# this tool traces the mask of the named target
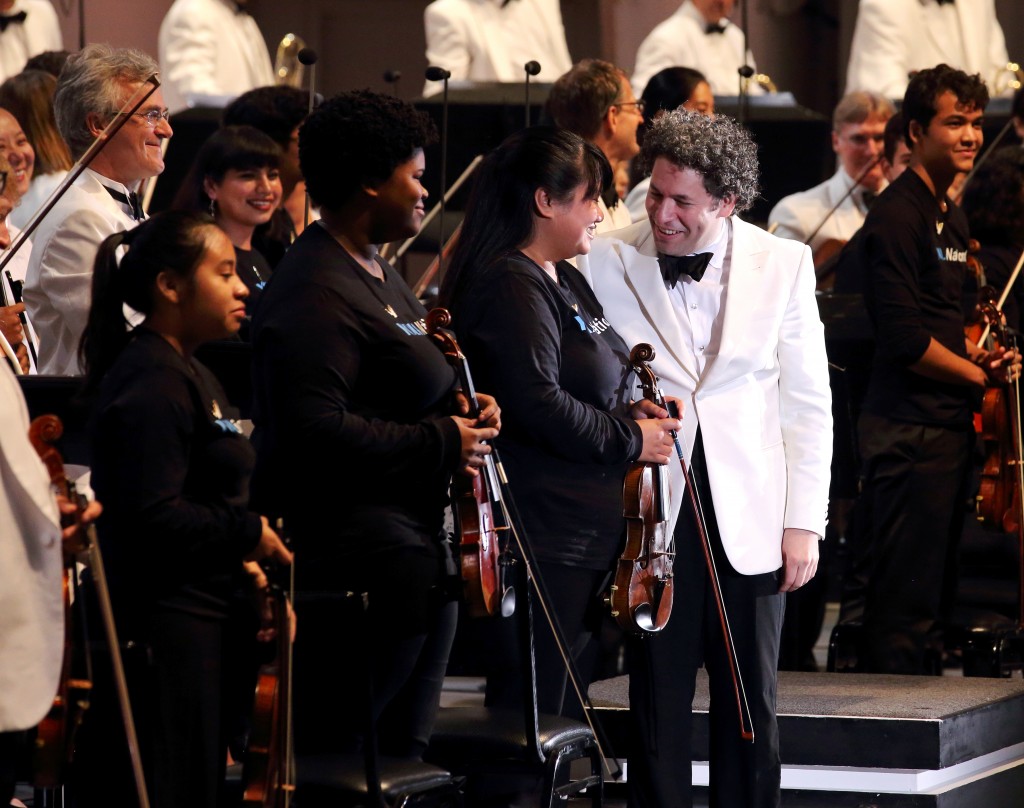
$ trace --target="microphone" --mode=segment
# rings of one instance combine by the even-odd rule
[[[536,60],[530,60],[524,66],[525,75],[524,100],[525,124],[527,128],[531,125],[530,104],[530,77],[538,75],[541,71],[541,65]]]
[[[317,61],[318,57],[316,53],[312,48],[304,47],[297,54],[298,61],[305,66],[313,66]]]
[[[429,81],[447,81],[451,76],[451,72],[439,66],[429,66],[425,72],[425,78]]]
[[[383,74],[383,78],[385,82],[391,86],[391,90],[393,95],[397,96],[398,92],[398,83],[402,76],[401,71],[393,68],[386,70]]]

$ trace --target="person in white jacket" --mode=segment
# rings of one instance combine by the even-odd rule
[[[452,81],[521,83],[525,78],[524,64],[535,60],[542,66],[539,81],[550,82],[570,69],[572,62],[566,41],[559,0],[433,0],[424,11],[427,63],[450,71]],[[441,91],[442,83],[427,81],[424,88],[424,97]]]
[[[943,63],[970,73],[979,73],[986,82],[992,95],[1009,92],[1008,55],[1003,31],[996,16],[994,0],[860,0],[847,71],[846,92],[861,90],[873,91],[894,99],[903,99],[911,73]]]
[[[63,42],[57,15],[49,0],[0,0],[0,82],[20,72],[29,58],[45,51],[58,51],[63,49]]]
[[[785,594],[813,578],[826,522],[832,443],[831,401],[823,328],[814,298],[814,270],[807,246],[771,235],[734,215],[752,204],[758,193],[756,148],[748,133],[728,117],[678,110],[657,116],[646,133],[640,159],[653,166],[645,221],[595,240],[588,256],[578,256],[580,270],[590,280],[608,320],[629,346],[648,342],[656,351],[651,366],[666,393],[683,401],[681,444],[701,501],[751,714],[754,743],[743,740],[726,649],[695,520],[676,462],[672,506],[676,555],[673,613],[664,631],[630,644],[630,718],[639,746],[629,760],[630,805],[645,808],[692,805],[690,743],[696,671],[703,661],[708,672],[711,698],[711,804],[771,808],[778,805],[781,767],[775,711],[776,673]]]
[[[245,10],[246,0],[175,0],[160,26],[158,45],[161,78],[168,107],[173,114],[190,106],[190,99],[201,96],[202,103],[211,104],[216,99],[226,102],[252,89],[274,84],[274,72],[267,46],[256,22]]]

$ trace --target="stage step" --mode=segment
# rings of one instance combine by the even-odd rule
[[[783,805],[804,808],[888,807],[896,808],[1020,808],[1024,805],[1024,680],[780,672],[778,704],[780,740],[783,760]],[[614,755],[627,761],[630,753],[626,721],[628,708],[628,676],[593,683],[589,693],[610,740]],[[693,758],[694,784],[707,785],[708,691],[705,671],[699,671],[694,706]]]

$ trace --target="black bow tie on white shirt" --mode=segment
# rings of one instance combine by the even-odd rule
[[[135,221],[142,221],[145,217],[138,195],[134,192],[130,192],[127,195],[122,192],[112,188],[104,186],[106,190],[113,199],[131,208],[130,214]]]
[[[705,34],[709,35],[712,34],[724,34],[726,28],[726,24],[708,23],[705,26]],[[947,0],[948,2],[952,2],[952,0]]]
[[[936,0],[937,5],[941,6],[945,4],[955,4],[955,0]]]
[[[20,24],[24,23],[27,17],[27,12],[23,10],[13,15],[0,15],[0,33],[5,32],[8,26],[12,24]]]
[[[713,254],[708,252],[693,255],[679,256],[672,256],[659,253],[658,260],[662,275],[670,289],[674,288],[682,275],[686,275],[699,282],[705,273]]]

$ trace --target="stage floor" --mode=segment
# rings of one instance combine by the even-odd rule
[[[1024,680],[780,672],[778,708],[783,767],[782,780],[786,806],[940,806],[944,808],[1021,808],[1024,804]],[[629,743],[626,730],[628,676],[593,683],[590,696],[608,733],[616,758],[625,759],[628,778]],[[708,696],[706,675],[699,671],[694,706],[693,764],[695,784],[707,784],[707,720]]]

